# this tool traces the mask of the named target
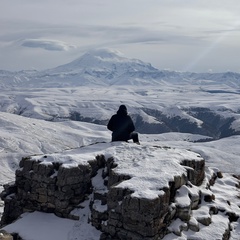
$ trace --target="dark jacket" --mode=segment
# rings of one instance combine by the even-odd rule
[[[127,110],[128,109],[123,108],[119,108],[119,111],[118,109],[117,114],[113,115],[109,121],[107,127],[111,132],[112,130],[112,141],[126,141],[130,139],[130,133],[132,133],[135,129],[133,122],[130,116],[128,115]]]

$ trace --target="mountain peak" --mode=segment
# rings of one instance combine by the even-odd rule
[[[156,71],[156,69],[150,64],[137,59],[132,59],[124,57],[123,53],[119,51],[114,49],[104,48],[100,48],[98,49],[94,49],[87,52],[79,58],[67,64],[58,67],[53,70],[59,72],[63,72],[72,71],[76,72],[85,71],[83,72],[95,70],[99,71],[99,69],[106,71],[107,69],[112,72],[113,71],[117,71],[124,72],[127,70],[131,69],[134,71]]]

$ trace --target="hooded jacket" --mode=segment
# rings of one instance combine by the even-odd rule
[[[119,108],[119,109],[116,114],[112,116],[108,123],[107,127],[111,132],[112,130],[112,141],[126,141],[130,139],[130,133],[132,133],[135,129],[133,122],[130,116],[128,115],[126,106],[125,105],[121,105]]]

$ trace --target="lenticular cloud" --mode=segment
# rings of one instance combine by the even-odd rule
[[[72,48],[74,48],[75,47],[64,42],[56,40],[44,39],[25,39],[21,45],[25,47],[36,48],[40,48],[51,51],[67,51]]]

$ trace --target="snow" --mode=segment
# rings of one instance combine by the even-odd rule
[[[72,220],[57,217],[54,214],[38,212],[34,212],[32,213],[27,213],[23,214],[21,218],[14,224],[5,227],[5,230],[10,232],[12,231],[17,232],[21,235],[23,239],[29,240],[32,239],[36,240],[51,239],[65,240],[86,239],[99,239],[101,233],[89,224],[84,223]],[[83,228],[83,231],[79,231],[79,228]]]
[[[212,218],[212,222],[210,225],[210,227],[205,226],[201,226],[200,229],[202,229],[198,232],[195,232],[191,234],[191,239],[196,240],[216,239],[222,239],[222,237],[228,227],[228,222],[225,216],[219,214],[217,215],[213,215]],[[189,233],[184,232],[184,233],[182,234],[187,236]]]
[[[180,206],[182,207],[186,207],[190,206],[191,202],[191,201],[188,194],[188,188],[186,186],[182,186],[179,190],[178,189],[175,197],[175,203]]]
[[[240,136],[238,135],[220,139],[215,141],[205,142],[194,142],[198,139],[204,139],[205,136],[180,133],[165,133],[157,135],[152,134],[146,135],[147,140],[149,141],[153,140],[155,142],[164,144],[164,142],[173,147],[188,149],[198,153],[203,157],[206,161],[207,166],[212,167],[218,167],[222,171],[227,173],[231,173],[239,175],[238,167],[239,161],[239,152],[240,150],[238,145],[240,140]],[[210,139],[206,137],[205,138]]]
[[[221,82],[221,74],[215,75],[201,74],[197,76],[198,80],[188,77],[187,73],[180,73],[175,78],[171,72],[165,72],[165,79],[158,80],[158,85],[153,86],[154,81],[149,82],[147,77],[131,78],[126,75],[126,69],[129,65],[132,73],[141,70],[158,73],[153,67],[138,60],[127,60],[116,52],[97,51],[85,56],[71,63],[52,70],[15,73],[1,72],[0,84],[1,88],[0,93],[1,100],[0,107],[0,192],[3,185],[15,180],[15,171],[21,158],[29,155],[45,164],[50,164],[55,161],[62,162],[65,167],[72,167],[80,163],[84,164],[99,154],[104,154],[109,157],[113,156],[118,164],[117,172],[131,176],[129,180],[124,181],[117,186],[131,189],[135,197],[153,198],[162,193],[160,189],[170,181],[174,175],[184,173],[187,169],[178,164],[185,158],[204,158],[206,162],[206,172],[207,178],[220,170],[223,174],[223,178],[218,178],[211,191],[204,188],[183,186],[178,191],[175,203],[183,207],[189,204],[189,194],[195,197],[200,189],[203,194],[213,193],[215,197],[214,203],[203,203],[199,209],[193,211],[191,223],[197,226],[197,219],[209,216],[209,207],[215,204],[224,212],[211,216],[212,220],[209,228],[199,223],[200,232],[194,232],[190,230],[183,230],[181,237],[172,233],[166,236],[164,240],[176,239],[180,240],[193,239],[220,239],[220,235],[225,231],[229,221],[223,213],[227,211],[240,215],[240,207],[239,190],[236,186],[240,182],[231,175],[240,175],[240,160],[239,135],[215,140],[208,136],[186,133],[140,134],[140,146],[130,143],[111,143],[111,134],[104,125],[68,120],[69,115],[75,111],[80,112],[83,118],[89,117],[103,121],[110,118],[120,104],[127,104],[130,114],[138,113],[143,117],[143,121],[154,124],[159,122],[140,109],[147,108],[161,110],[169,116],[179,116],[201,126],[202,122],[188,114],[186,110],[190,106],[208,108],[224,116],[232,116],[236,118],[231,127],[239,130],[239,88],[238,77]],[[82,203],[80,207],[74,210],[74,215],[81,216],[79,221],[59,218],[52,214],[38,212],[26,213],[18,220],[4,228],[8,231],[20,233],[24,240],[48,240],[52,239],[65,240],[98,240],[101,233],[89,224],[90,211],[89,207],[90,195],[88,200]],[[78,75],[87,69],[90,73],[100,74],[105,66],[105,76],[111,73],[118,77],[103,84],[94,76]],[[101,180],[101,171],[92,179],[93,187],[98,191],[107,191]],[[232,231],[231,240],[239,239],[240,231],[240,220],[231,223]],[[178,219],[171,224],[170,229],[176,232],[181,228],[186,228],[185,223]],[[96,201],[93,207],[103,212],[106,208]],[[130,81],[137,81],[139,86],[129,86]],[[3,211],[3,202],[0,200],[0,215]],[[112,72],[114,64],[117,64],[117,72]],[[99,85],[89,85],[88,79]],[[185,81],[178,79],[181,75]],[[200,140],[208,142],[197,142]]]
[[[115,172],[132,177],[128,180],[124,181],[117,186],[123,188],[127,188],[133,191],[133,196],[138,197],[149,199],[155,199],[159,195],[163,194],[163,191],[158,189],[164,189],[162,188],[167,187],[169,182],[174,180],[173,177],[176,176],[180,176],[185,173],[186,173],[186,169],[178,164],[184,160],[189,158],[196,159],[200,156],[191,152],[182,150],[174,149],[163,148],[149,147],[143,145],[134,147],[129,144],[126,146],[122,145],[121,148],[114,149],[113,156],[117,156],[117,161],[115,162],[119,165]]]

